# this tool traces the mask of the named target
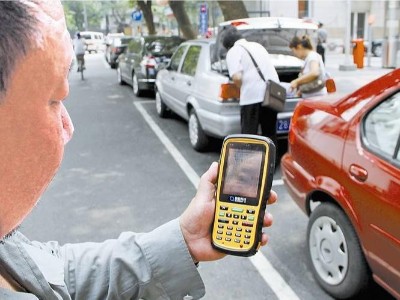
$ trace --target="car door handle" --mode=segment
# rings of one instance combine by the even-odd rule
[[[173,76],[171,76],[171,80],[174,81],[175,79],[175,77]]]
[[[352,177],[361,182],[365,182],[367,180],[368,176],[368,171],[363,168],[355,164],[351,164],[353,165],[350,165],[349,172]]]
[[[189,86],[191,86],[191,81],[187,81],[186,84]]]

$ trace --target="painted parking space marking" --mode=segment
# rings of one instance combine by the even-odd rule
[[[140,113],[146,122],[165,147],[196,189],[197,189],[200,179],[199,175],[195,171],[181,153],[143,107],[143,104],[148,103],[143,101],[133,101],[133,104]],[[260,251],[255,256],[248,258],[254,267],[279,299],[285,299],[298,300],[299,298],[278,272]],[[273,186],[282,185],[283,183],[282,179],[274,180]]]

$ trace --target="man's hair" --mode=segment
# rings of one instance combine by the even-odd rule
[[[0,1],[0,103],[7,90],[13,72],[18,61],[25,56],[33,44],[33,39],[38,22],[34,11],[25,3],[21,1]]]
[[[291,41],[289,45],[290,48],[296,48],[300,45],[304,48],[306,49],[313,50],[313,46],[312,46],[310,38],[306,36],[304,36],[301,38],[295,36]]]
[[[229,50],[229,49],[233,47],[236,42],[237,41],[243,38],[242,36],[235,27],[231,27],[231,28],[226,29],[224,36],[222,40],[222,43],[225,48]]]

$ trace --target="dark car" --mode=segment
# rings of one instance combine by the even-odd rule
[[[117,65],[117,60],[120,54],[122,54],[131,40],[133,39],[133,37],[119,36],[117,37],[113,37],[109,43],[110,44],[106,44],[105,57],[111,68],[115,69]]]
[[[154,90],[156,77],[160,64],[164,65],[168,63],[176,48],[185,40],[176,36],[148,36],[146,37],[137,37],[132,39],[122,54],[118,57],[118,66],[117,70],[118,76],[118,82],[121,84],[127,83],[132,85],[134,94],[140,97],[144,90]]]
[[[367,288],[373,279],[396,298],[400,299],[400,99],[400,68],[343,98],[328,97],[299,102],[293,116],[289,136],[289,151],[282,159],[283,179],[292,197],[299,206],[309,217],[306,241],[311,270],[319,284],[334,297],[341,299],[351,298]]]

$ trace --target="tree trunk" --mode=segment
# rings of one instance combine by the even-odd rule
[[[139,6],[143,13],[144,18],[148,29],[148,34],[150,35],[154,35],[156,34],[153,17],[152,8],[152,2],[151,0],[147,0],[146,2],[143,0],[137,0],[138,6]]]
[[[232,0],[228,1],[224,0],[219,0],[218,3],[223,14],[225,22],[226,21],[228,21],[237,19],[248,18],[249,16],[243,1],[241,0]]]
[[[194,39],[196,38],[196,34],[192,27],[190,20],[185,10],[184,4],[185,2],[184,1],[176,0],[170,0],[169,5],[174,14],[175,17],[177,21],[179,27],[182,33],[184,38],[189,39]]]

